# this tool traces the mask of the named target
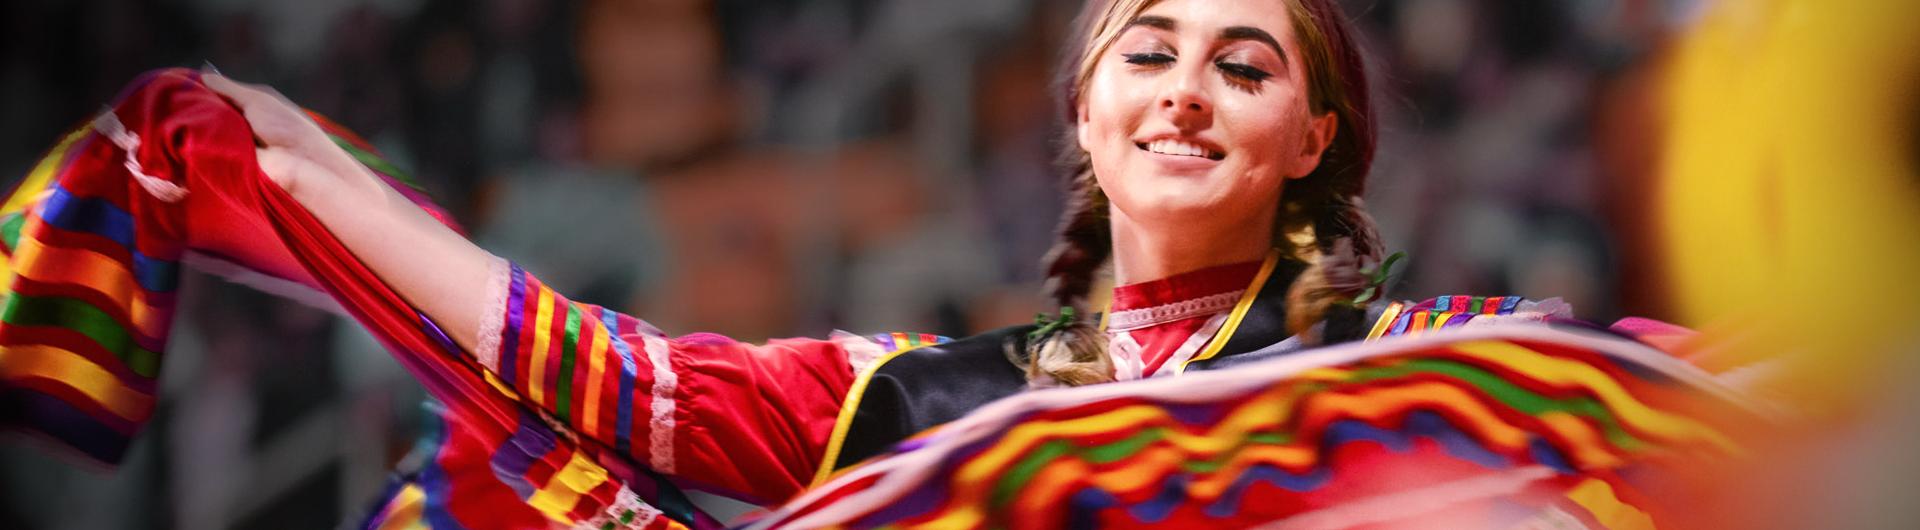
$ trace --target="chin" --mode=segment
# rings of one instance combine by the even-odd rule
[[[1131,208],[1123,208],[1129,216],[1137,221],[1157,224],[1186,225],[1201,225],[1202,221],[1216,219],[1226,214],[1214,198],[1198,196],[1194,194],[1177,191],[1138,197],[1139,201],[1132,201]]]

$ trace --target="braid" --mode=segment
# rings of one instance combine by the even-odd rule
[[[1057,306],[1078,308],[1077,314],[1088,314],[1084,306],[1096,276],[1111,254],[1111,234],[1107,216],[1107,201],[1095,182],[1089,167],[1084,167],[1076,176],[1072,196],[1058,230],[1059,240],[1044,260],[1047,277],[1045,290]],[[1005,347],[1007,355],[1016,365],[1026,367],[1030,387],[1073,386],[1113,381],[1112,364],[1106,352],[1106,336],[1090,322],[1081,320],[1028,344],[1023,353],[1010,341]]]
[[[1358,338],[1364,324],[1365,309],[1349,303],[1368,286],[1368,278],[1360,271],[1365,264],[1378,262],[1383,251],[1377,228],[1357,194],[1314,202],[1321,206],[1311,215],[1315,246],[1302,250],[1312,264],[1295,281],[1288,293],[1287,318],[1289,331],[1300,336],[1309,344],[1329,344]],[[1317,334],[1311,327],[1317,322],[1325,322]]]
[[[1057,305],[1079,307],[1084,303],[1099,270],[1107,261],[1112,250],[1107,201],[1089,171],[1075,180],[1074,189],[1057,231],[1058,241],[1044,259],[1046,278],[1045,292]]]

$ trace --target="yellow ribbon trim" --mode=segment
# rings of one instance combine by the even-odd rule
[[[878,358],[857,375],[847,394],[830,435],[826,448],[809,487],[817,486],[825,482],[833,475],[834,465],[840,455],[850,426],[870,380],[880,367],[895,358],[910,351],[932,345],[923,343],[922,345],[901,349]],[[896,345],[905,345],[905,341],[896,341]]]
[[[1220,352],[1235,332],[1279,262],[1280,256],[1278,249],[1272,249],[1260,269],[1220,330],[1210,341],[1207,347],[1199,354],[1175,367],[1175,375],[1182,374],[1191,363],[1212,358]]]

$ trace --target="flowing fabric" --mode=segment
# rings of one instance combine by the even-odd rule
[[[4,239],[11,279],[0,322],[0,418],[7,426],[38,433],[102,462],[116,463],[153,411],[180,266],[189,263],[288,296],[337,305],[363,325],[446,407],[444,442],[414,485],[396,489],[397,500],[418,499],[432,527],[517,528],[598,522],[612,510],[666,515],[628,519],[620,527],[719,526],[692,508],[669,482],[554,424],[481,369],[434,325],[357,261],[318,221],[257,168],[250,128],[234,107],[200,83],[197,71],[174,69],[145,74],[95,120],[61,141],[0,210],[0,239]],[[443,223],[452,223],[363,141],[322,117],[319,121],[340,146]],[[636,510],[637,497],[656,504]]]
[[[1741,435],[1769,424],[1767,410],[1682,361],[1621,335],[1527,325],[1472,328],[1318,350],[1221,371],[1172,378],[1030,393],[1004,400],[902,444],[888,454],[841,473],[760,521],[759,528],[1049,528],[1140,527],[1221,528],[1269,525],[1278,528],[1706,528],[1715,520],[1706,502],[1716,484],[1714,470],[1747,454]]]

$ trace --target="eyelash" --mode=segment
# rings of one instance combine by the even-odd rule
[[[1247,82],[1257,84],[1271,78],[1273,74],[1249,65],[1238,63],[1233,63],[1222,60],[1215,60],[1214,66],[1229,76]],[[1128,64],[1146,67],[1153,67],[1164,66],[1175,62],[1175,58],[1171,55],[1166,53],[1153,52],[1151,53],[1134,53],[1122,54]]]

